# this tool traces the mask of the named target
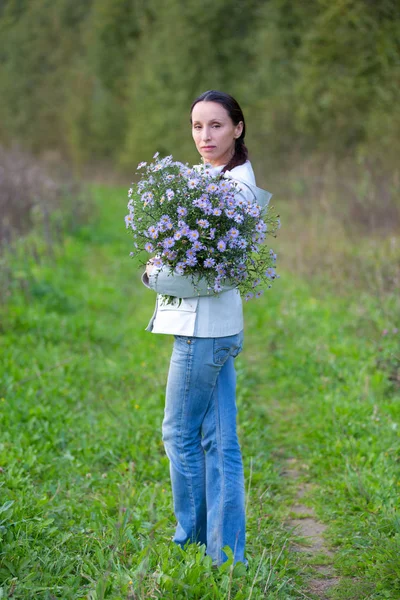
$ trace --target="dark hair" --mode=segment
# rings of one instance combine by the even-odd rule
[[[197,97],[192,104],[190,114],[192,115],[193,108],[198,102],[205,101],[216,102],[222,105],[228,113],[234,125],[238,125],[241,120],[243,123],[243,129],[241,135],[235,141],[235,151],[233,156],[226,166],[222,169],[222,173],[235,167],[244,164],[248,158],[248,150],[244,143],[246,129],[244,115],[237,101],[233,97],[228,94],[214,90],[209,90]]]

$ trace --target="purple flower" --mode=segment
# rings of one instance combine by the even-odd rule
[[[178,262],[175,268],[175,272],[179,275],[183,275],[184,273],[184,268],[185,266],[183,262]]]
[[[261,297],[264,293],[264,290],[260,290],[256,292],[255,297],[257,298]]]
[[[215,183],[211,183],[206,187],[206,191],[210,193],[213,193],[217,191],[218,187]]]
[[[189,168],[185,165],[181,164],[180,169],[181,174],[186,178],[189,178],[194,176],[195,175],[195,171],[194,170]]]
[[[216,228],[211,228],[209,233],[210,239],[214,239],[215,238]]]
[[[189,266],[195,266],[197,263],[197,258],[194,256],[186,259],[186,264]]]
[[[191,248],[186,251],[186,256],[189,258],[195,258],[196,256],[196,251],[193,249]]]
[[[172,237],[167,237],[163,242],[163,247],[166,249],[168,249],[174,246],[175,242],[174,238]]]
[[[261,281],[262,280],[258,278],[254,280],[252,284],[253,287],[257,287],[260,283]]]
[[[225,210],[225,212],[226,216],[228,216],[228,218],[233,218],[235,214],[235,210],[233,209],[229,209]]]
[[[192,249],[196,252],[197,252],[203,249],[203,246],[199,240],[196,240],[192,245]]]
[[[228,181],[224,180],[222,180],[219,184],[219,188],[222,192],[226,192],[229,191],[230,187],[230,183]]]
[[[212,268],[215,264],[215,259],[212,258],[208,258],[204,260],[203,266],[206,268]]]
[[[257,222],[256,226],[256,230],[259,232],[265,232],[267,229],[267,227],[263,220],[261,220]]]
[[[215,270],[219,273],[217,274],[221,277],[225,276],[226,272],[226,271],[223,265],[221,264],[217,264],[215,268]]]
[[[255,295],[251,292],[248,292],[245,296],[245,300],[246,302],[253,298],[254,296]]]
[[[161,267],[163,266],[163,262],[161,258],[159,257],[155,257],[153,260],[153,266],[157,268]]]
[[[196,222],[199,226],[200,227],[204,229],[209,227],[209,221],[206,219],[197,219]]]
[[[212,214],[216,216],[220,216],[222,213],[222,212],[221,208],[217,207],[212,210]]]
[[[156,227],[152,225],[148,229],[148,233],[152,239],[157,239],[159,233],[157,227]]]
[[[200,198],[197,198],[193,200],[193,206],[200,208],[205,214],[211,214],[212,212],[212,206],[207,196],[203,194]]]
[[[194,178],[195,179],[190,179],[187,184],[189,188],[193,189],[197,187],[199,184],[199,180]]]
[[[175,260],[177,256],[177,252],[173,251],[166,249],[168,250],[164,250],[163,255],[164,256],[170,261],[174,261]]]
[[[127,228],[133,224],[133,216],[130,214],[125,216],[125,222],[126,228]]]
[[[170,200],[174,197],[175,193],[173,190],[169,189],[168,190],[167,188],[166,193],[168,200]]]
[[[187,215],[187,209],[185,207],[179,206],[178,205],[177,211],[179,216],[183,217]]]
[[[141,199],[143,202],[145,206],[149,204],[153,204],[154,202],[154,197],[153,193],[149,191],[150,192],[145,192],[141,197]]]
[[[269,250],[269,254],[273,261],[276,262],[277,258],[277,254],[271,249]]]
[[[236,228],[231,228],[227,233],[227,235],[232,239],[234,239],[238,238],[239,234],[239,230]]]
[[[204,201],[200,198],[195,198],[192,203],[194,207],[202,208],[204,203]]]
[[[152,243],[151,242],[147,242],[144,247],[147,252],[150,253],[154,251],[154,248]]]
[[[253,217],[259,217],[260,213],[260,207],[257,205],[253,205],[248,211],[249,214]]]
[[[222,290],[221,284],[217,281],[216,282],[214,285],[214,291],[217,293],[221,292]]]
[[[276,277],[276,273],[274,268],[270,267],[265,271],[265,276],[269,279],[274,279]]]
[[[179,225],[179,221],[178,224],[181,228],[181,231],[182,235],[188,236],[190,231],[190,229],[188,225],[184,224],[183,225]]]
[[[194,241],[198,239],[200,234],[199,233],[197,230],[190,230],[188,234],[188,237],[190,241]]]
[[[140,162],[138,165],[137,169],[140,169],[146,166],[147,164],[147,162]]]
[[[174,239],[177,240],[181,239],[183,234],[182,233],[179,229],[178,231],[176,231],[174,235]]]
[[[161,161],[163,167],[169,166],[172,162],[172,158],[173,159],[172,155],[171,155],[164,157]]]
[[[243,215],[239,213],[236,212],[234,216],[234,221],[239,224],[243,223],[244,219]]]
[[[217,244],[217,249],[221,252],[225,251],[226,247],[226,244],[224,240],[220,239]]]
[[[247,241],[243,238],[239,238],[237,241],[237,247],[241,249],[245,249],[247,246]]]

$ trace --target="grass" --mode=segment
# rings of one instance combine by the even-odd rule
[[[37,599],[251,599],[288,600],[308,597],[307,586],[312,561],[291,550],[292,535],[284,526],[298,485],[282,475],[287,458],[297,458],[302,466],[302,480],[314,483],[306,500],[328,527],[328,542],[335,551],[335,568],[343,580],[332,592],[332,598],[400,599],[399,438],[399,300],[392,294],[377,298],[373,292],[353,290],[342,296],[314,281],[289,274],[291,246],[282,238],[285,274],[262,300],[246,305],[246,346],[237,361],[238,381],[239,431],[244,456],[248,495],[248,539],[249,571],[228,564],[215,572],[202,549],[192,545],[183,551],[170,542],[174,527],[167,461],[161,441],[164,389],[171,347],[171,337],[151,335],[143,330],[152,313],[154,297],[140,282],[139,273],[129,258],[129,239],[123,228],[125,190],[95,189],[99,219],[66,239],[54,261],[24,261],[25,293],[18,286],[0,312],[1,387],[0,392],[0,598]],[[14,271],[22,259],[14,256]]]

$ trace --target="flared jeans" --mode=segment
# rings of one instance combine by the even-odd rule
[[[175,513],[177,524],[174,541],[182,546],[189,542],[205,544],[207,553],[218,566],[228,558],[222,548],[229,546],[234,554],[234,561],[245,561],[245,497],[243,467],[236,425],[236,378],[234,359],[242,349],[243,336],[242,332],[236,335],[216,338],[206,338],[175,336],[167,386],[165,412],[162,430],[165,449],[170,462],[170,471]]]

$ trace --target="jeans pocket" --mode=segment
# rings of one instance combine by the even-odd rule
[[[214,353],[213,351],[214,357],[214,363],[218,365],[223,365],[229,357],[231,354],[231,347],[229,346],[220,345],[218,344],[218,340],[217,337],[214,341]]]
[[[234,347],[233,347],[231,355],[235,358],[236,358],[243,348],[243,343],[244,337],[243,330],[236,336],[235,345]]]
[[[243,344],[243,332],[240,332],[239,334],[227,337],[214,339],[214,363],[219,365],[223,365],[230,356],[235,357],[241,352]]]
[[[242,350],[243,346],[244,345],[240,344],[232,351],[232,355],[235,359]]]

